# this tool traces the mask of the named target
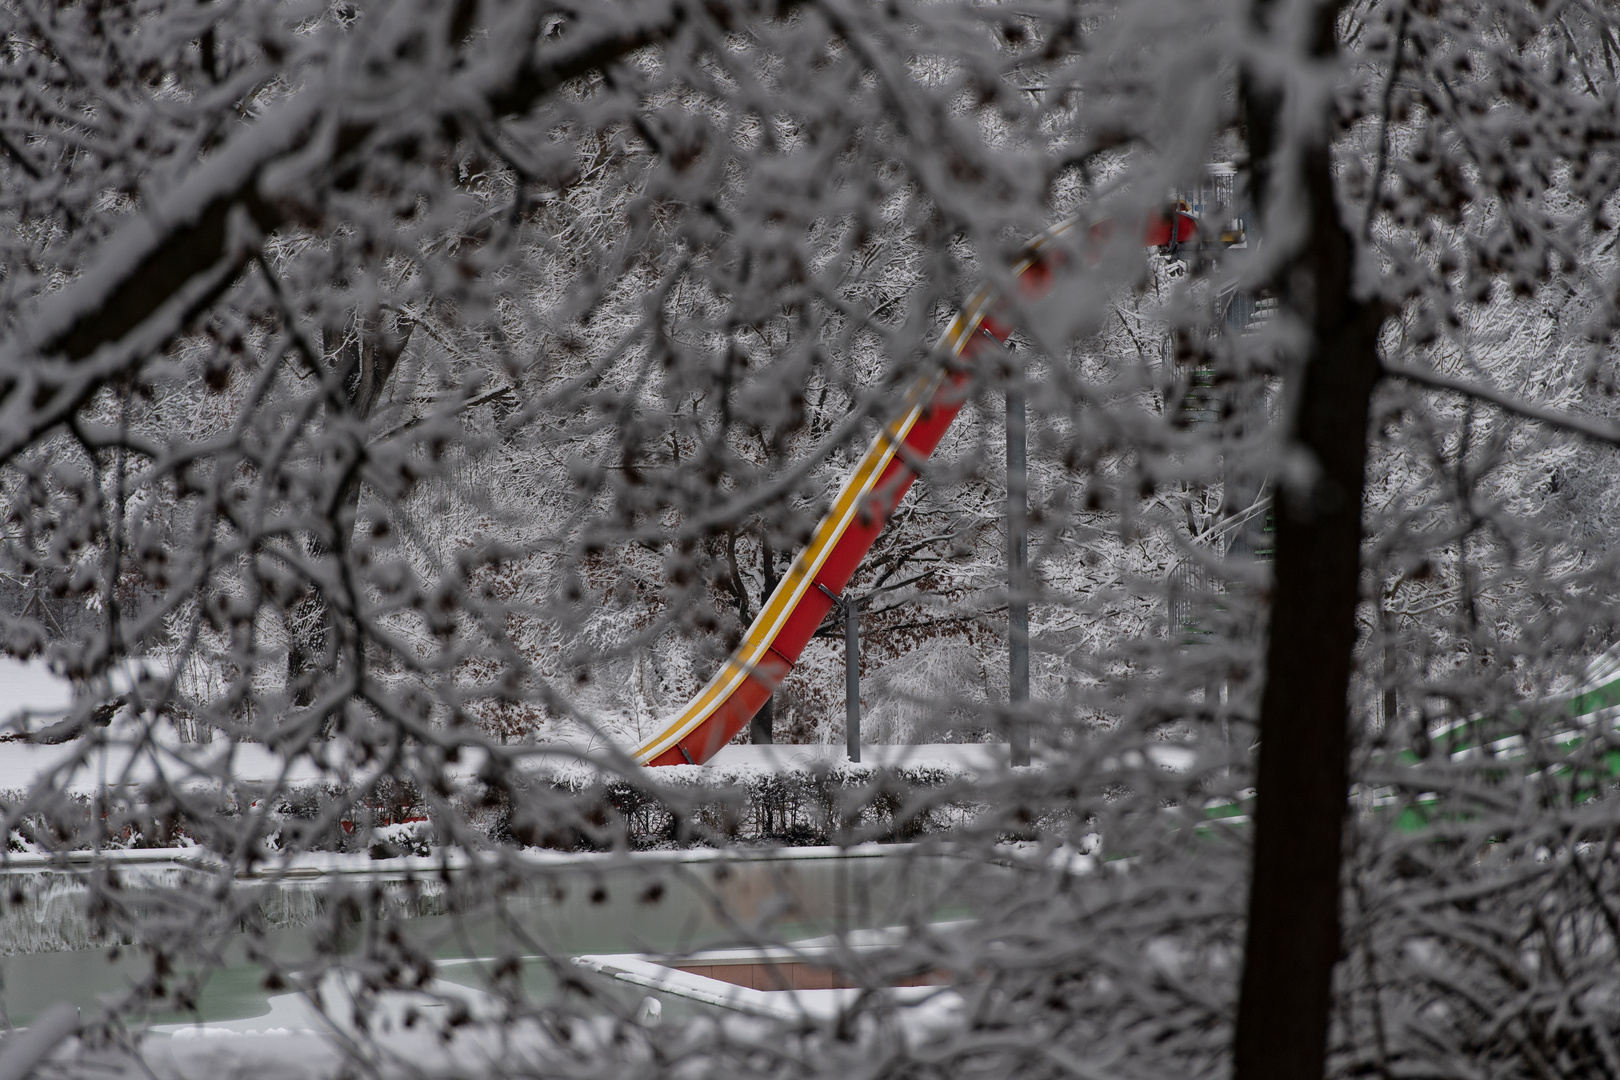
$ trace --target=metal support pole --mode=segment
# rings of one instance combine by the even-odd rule
[[[846,712],[846,741],[849,761],[859,763],[861,758],[860,710],[859,689],[860,676],[859,653],[858,602],[847,594],[842,602],[845,618]]]
[[[1029,696],[1029,618],[1027,552],[1027,473],[1025,391],[1022,366],[1015,360],[1009,375],[1006,392],[1007,506],[1009,629],[1009,723],[1010,761],[1013,766],[1029,765],[1030,760],[1029,732],[1022,708]]]

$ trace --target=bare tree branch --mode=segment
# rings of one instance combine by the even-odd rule
[[[298,155],[301,173],[340,166],[392,117],[392,113],[355,118],[331,115],[356,96],[350,88],[321,80],[248,128],[108,239],[87,260],[88,270],[79,280],[46,299],[13,338],[12,350],[80,359],[133,330],[197,277],[231,255],[226,224],[231,207],[242,206],[267,235],[287,224],[287,210],[260,189],[270,169]],[[500,29],[505,58],[522,57],[514,64],[486,64],[464,78],[460,90],[483,102],[499,116],[527,111],[564,84],[668,37],[692,13],[681,3],[642,4],[642,18],[627,17],[604,30],[535,54],[534,43],[545,23],[536,12]],[[318,129],[335,122],[337,129],[313,163],[307,160]],[[446,93],[446,100],[465,100],[463,93]]]
[[[1383,365],[1384,374],[1436,389],[1461,395],[1496,406],[1504,411],[1566,432],[1609,445],[1620,445],[1620,426],[1594,419],[1586,418],[1532,404],[1492,388],[1432,370],[1386,361]]]

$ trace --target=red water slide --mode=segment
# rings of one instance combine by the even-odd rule
[[[795,665],[918,474],[918,467],[930,456],[968,398],[978,362],[985,350],[1002,347],[1013,330],[1002,293],[986,286],[955,317],[936,348],[935,370],[910,387],[899,415],[884,427],[842,486],[835,501],[722,670],[660,732],[635,751],[636,760],[648,765],[703,764],[745,727]],[[1013,272],[1023,301],[1046,297],[1067,249],[1063,241],[1081,227],[1073,218],[1047,231],[1029,245]],[[1197,219],[1180,207],[1169,216],[1155,216],[1145,228],[1144,246],[1173,248],[1199,239]],[[1107,236],[1107,223],[1090,228],[1089,243],[1097,244]]]

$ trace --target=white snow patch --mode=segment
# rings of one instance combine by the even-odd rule
[[[0,655],[0,714],[12,716],[25,711],[34,715],[55,715],[65,712],[71,704],[73,694],[70,682],[51,671],[42,659],[23,661]]]

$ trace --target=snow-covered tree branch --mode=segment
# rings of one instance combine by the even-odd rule
[[[51,1014],[6,978],[0,1004],[37,1039],[0,1042],[0,1071],[67,1041],[51,1068],[195,1071],[200,1058],[141,1031],[234,1008],[325,1010],[336,1033],[307,1067],[357,1074],[643,1076],[1619,1076],[1614,743],[1620,501],[1614,490],[1620,19],[1603,4],[1456,3],[628,0],[590,4],[4,0],[0,18],[0,643],[16,700],[0,734],[9,955],[103,950],[118,980]],[[942,403],[962,411],[932,453],[894,452],[917,477],[837,596],[823,583],[755,734],[773,733],[777,768],[738,741],[705,766],[634,763],[763,620],[791,621],[773,605],[864,452]],[[870,756],[843,765],[846,627],[830,604],[861,604],[857,694]],[[1028,700],[1008,659],[1010,619],[1029,603]],[[1029,573],[1009,569],[1019,487],[1027,488]],[[232,1069],[269,1072],[276,1055],[227,1039]],[[1005,403],[1021,385],[1028,408],[1024,474]],[[719,979],[788,978],[801,989],[717,993]],[[1034,765],[1007,764],[1012,732],[1028,733]]]

